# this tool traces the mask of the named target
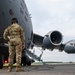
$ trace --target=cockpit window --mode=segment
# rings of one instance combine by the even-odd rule
[[[70,43],[70,45],[73,45],[73,43]]]

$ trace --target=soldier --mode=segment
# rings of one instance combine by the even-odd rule
[[[24,36],[24,32],[22,28],[18,23],[18,22],[17,18],[13,18],[11,21],[12,23],[9,27],[5,29],[3,36],[4,36],[4,39],[8,41],[9,49],[9,54],[8,63],[9,61],[8,66],[8,72],[11,72],[12,70],[14,57],[16,53],[16,72],[23,71],[25,71],[21,68],[21,64],[22,52],[22,44],[24,46],[25,37]]]

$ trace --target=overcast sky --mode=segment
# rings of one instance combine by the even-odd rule
[[[34,33],[35,33],[39,34],[43,36],[49,32],[49,31],[56,30],[60,31],[63,35],[63,43],[67,42],[68,41],[73,39],[74,41],[75,37],[75,0],[25,0],[28,10],[31,15],[32,18],[31,18],[33,26],[33,29]],[[45,52],[44,50],[44,55],[42,57],[43,60],[46,61],[74,61],[75,63],[75,54],[68,54],[64,52],[60,52],[55,50],[53,51],[46,50]]]

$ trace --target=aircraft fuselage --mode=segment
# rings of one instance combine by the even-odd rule
[[[33,37],[32,33],[33,35],[33,30],[31,21],[30,16],[25,3],[24,0],[17,0],[19,1],[15,0],[1,0],[0,3],[0,38],[3,38],[3,33],[6,27],[7,28],[10,24],[11,26],[11,19],[15,17],[18,19],[19,24],[23,27],[25,34],[25,44],[28,49],[30,44],[30,43]]]
[[[19,25],[24,29],[25,37],[25,49],[27,49],[28,50],[31,46],[31,41],[33,41],[33,30],[31,20],[30,15],[28,11],[25,3],[24,0],[1,0],[0,3],[0,68],[3,68],[3,63],[4,61],[2,60],[8,60],[8,55],[9,55],[8,51],[8,47],[6,47],[3,45],[1,44],[7,43],[3,38],[3,34],[5,29],[10,25],[11,25],[11,19],[13,18],[17,18],[18,20]],[[23,53],[22,58],[22,62],[24,65],[28,64],[26,65],[31,65],[31,62],[34,60],[32,60],[27,56],[25,52],[21,52]]]

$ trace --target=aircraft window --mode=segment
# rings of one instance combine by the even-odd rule
[[[73,45],[73,43],[70,43],[70,45]]]
[[[28,18],[28,15],[26,11],[25,13]]]
[[[9,9],[9,13],[10,15],[14,15],[13,11],[11,10],[13,9]]]
[[[24,10],[24,6],[22,2],[21,1],[21,5]]]
[[[27,16],[24,16],[25,21],[27,21],[29,20],[25,17]]]
[[[21,9],[23,8],[20,8],[20,12],[23,14],[24,14],[23,10]]]

